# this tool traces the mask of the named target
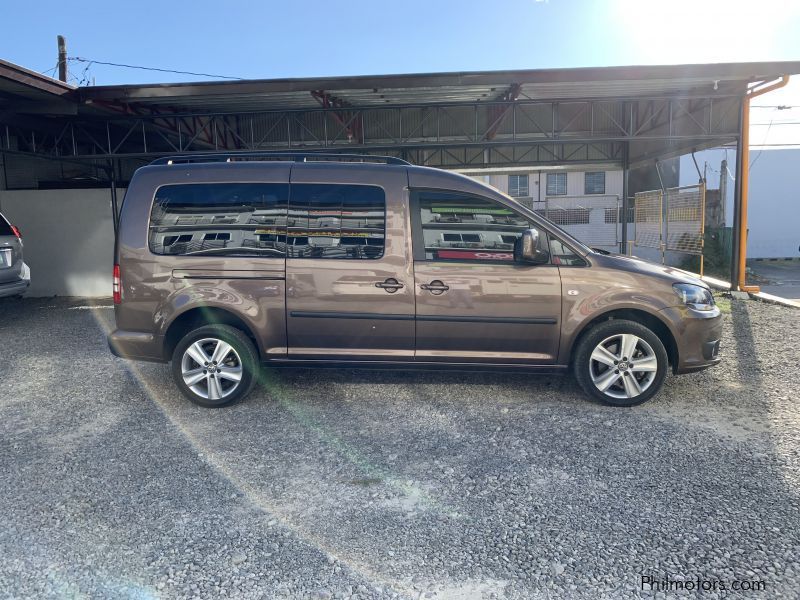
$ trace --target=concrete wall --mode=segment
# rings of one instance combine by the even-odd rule
[[[110,194],[107,189],[76,189],[72,190],[46,190],[0,191],[0,210],[10,221],[21,229],[24,245],[24,260],[31,268],[31,284],[27,296],[72,296],[95,297],[110,296],[114,238]],[[119,199],[124,194],[124,190],[119,190]]]
[[[751,148],[750,158],[748,217],[748,258],[783,258],[800,256],[800,162],[800,148],[769,149]],[[702,171],[705,162],[709,162],[708,177],[709,187],[718,187],[720,162],[725,156],[725,150],[710,150],[695,154]],[[690,156],[681,158],[681,185],[697,182],[697,174]],[[732,226],[734,182],[728,174],[728,190],[726,202],[726,220],[728,226]],[[727,151],[728,169],[735,174],[735,152]]]

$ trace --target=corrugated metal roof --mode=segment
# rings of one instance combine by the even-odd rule
[[[60,81],[6,61],[0,60],[0,109],[4,104],[13,102],[17,104],[21,101],[46,101],[57,100],[66,96],[76,88]]]
[[[514,85],[520,85],[520,98],[535,100],[557,100],[595,98],[627,98],[699,95],[710,96],[741,95],[749,82],[773,79],[782,75],[800,73],[800,62],[774,62],[770,63],[728,63],[697,65],[673,65],[471,72],[290,79],[83,87],[75,94],[86,103],[96,100],[166,106],[193,112],[205,111],[240,112],[315,108],[320,105],[310,92],[323,90],[347,105],[362,107],[485,101],[497,100]]]

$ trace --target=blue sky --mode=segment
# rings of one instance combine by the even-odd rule
[[[119,2],[28,0],[0,0],[0,57],[40,72],[56,65],[56,34],[65,35],[70,56],[103,61],[250,78],[266,78],[477,70],[741,61],[800,60],[800,2],[782,0],[482,0],[405,0],[393,2],[354,0],[314,0],[279,2],[186,0]],[[70,62],[71,83],[95,81],[97,85],[108,84],[205,80],[196,76],[152,72]],[[800,126],[769,126],[772,121],[800,121],[800,110],[776,112],[764,107],[755,111],[753,139],[779,143],[785,135],[800,143]],[[800,78],[786,90],[761,99],[760,104],[800,104]]]
[[[800,59],[800,9],[787,1],[631,0],[483,0],[407,0],[391,2],[353,0],[273,2],[203,0],[158,2],[145,0],[129,3],[83,1],[3,0],[0,9],[4,25],[0,43],[0,57],[36,70],[52,69],[56,61],[56,34],[66,35],[70,55],[105,61],[251,78],[296,77],[334,75],[727,61]],[[92,65],[87,74],[101,84],[194,80],[202,78]],[[73,76],[83,78],[84,65],[72,63]]]

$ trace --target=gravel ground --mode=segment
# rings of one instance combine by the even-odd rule
[[[0,595],[6,597],[150,597],[471,598],[640,597],[641,575],[714,581],[763,580],[767,591],[742,597],[797,597],[800,578],[800,311],[743,300],[723,301],[726,324],[722,366],[702,373],[669,379],[659,398],[635,409],[614,409],[587,401],[570,378],[488,374],[385,373],[342,370],[265,372],[262,385],[245,403],[224,410],[204,410],[188,404],[172,385],[167,366],[125,362],[108,354],[104,334],[114,316],[109,308],[89,308],[64,301],[0,301],[0,334],[5,359],[0,382]]]

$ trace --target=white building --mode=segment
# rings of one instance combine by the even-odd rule
[[[747,258],[797,258],[800,254],[800,181],[800,147],[774,149],[751,148],[749,172],[748,231]],[[724,214],[726,227],[732,227],[736,156],[735,150],[714,149],[697,153],[695,158],[707,178],[709,188],[717,188],[720,183],[720,176],[727,178],[727,189]],[[680,184],[685,185],[697,183],[698,174],[690,155],[681,158],[680,173]],[[721,173],[722,159],[727,159],[728,168]]]
[[[488,184],[513,197],[522,204],[539,212],[588,245],[618,252],[621,235],[621,215],[623,192],[623,171],[619,169],[532,169],[500,172],[465,171],[471,177]]]

